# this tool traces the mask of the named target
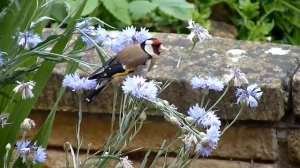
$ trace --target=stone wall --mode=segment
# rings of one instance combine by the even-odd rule
[[[180,57],[185,57],[192,45],[184,35],[168,34],[153,34],[163,40],[166,46],[170,48],[169,52],[162,56],[159,60],[156,67],[146,77],[163,82],[171,78],[174,81],[171,86],[162,93],[161,97],[178,106],[179,111],[186,112],[188,108],[199,101],[199,93],[191,88],[188,81],[195,75],[208,75],[221,78],[234,67],[239,67],[247,76],[250,83],[259,83],[264,93],[259,103],[258,108],[250,110],[246,109],[237,122],[222,136],[218,147],[210,157],[198,160],[190,167],[213,167],[217,168],[260,167],[266,168],[285,167],[300,167],[300,126],[299,122],[300,112],[300,72],[299,67],[300,47],[267,43],[262,43],[216,38],[197,45],[188,62],[173,76],[173,72]],[[75,126],[77,115],[76,97],[71,91],[67,91],[63,97],[59,106],[48,147],[48,158],[46,166],[51,167],[60,167],[64,164],[63,153],[63,143],[68,142],[75,145]],[[91,147],[94,151],[102,144],[109,133],[112,107],[112,87],[108,87],[92,104],[84,106],[84,111],[82,124],[83,152],[91,142]],[[150,148],[158,148],[164,140],[170,140],[177,131],[177,127],[165,121],[159,111],[152,110],[147,113],[147,122],[127,150],[143,147]],[[50,80],[39,99],[30,117],[36,121],[37,125],[41,126],[55,101],[58,91],[61,86],[65,65],[61,64],[57,66]],[[238,112],[235,105],[236,100],[233,87],[219,106],[218,116],[221,116],[223,126],[232,120]],[[142,150],[130,154],[130,158],[135,160],[135,164],[138,168],[139,162],[147,150]],[[89,53],[84,58],[87,62],[100,62],[96,54]],[[162,166],[163,157],[156,166]],[[220,95],[215,94],[210,99],[214,99]]]

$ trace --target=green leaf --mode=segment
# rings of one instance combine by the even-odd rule
[[[111,14],[122,22],[128,25],[132,24],[131,23],[131,20],[129,14],[128,2],[125,0],[102,0],[102,2],[105,7]]]
[[[56,21],[60,22],[67,16],[67,12],[65,3],[63,1],[59,2],[61,1],[56,1],[53,5],[50,12],[50,16],[54,18]]]
[[[194,10],[194,5],[185,1],[186,0],[153,0],[153,3],[156,4],[161,11],[169,15],[181,20],[188,20],[192,19],[192,15]]]
[[[259,13],[259,2],[251,3],[251,1],[249,0],[240,0],[239,3],[239,7],[244,14],[246,16],[250,19],[251,19],[258,15]]]
[[[99,0],[88,0],[86,4],[84,9],[83,10],[82,14],[80,15],[85,16],[93,12],[96,7],[97,9],[97,7],[99,4]]]
[[[142,0],[140,1],[133,1],[130,3],[129,4],[129,10],[132,14],[132,18],[135,20],[141,19],[142,18],[152,11],[157,7],[157,4],[152,3],[148,1]]]

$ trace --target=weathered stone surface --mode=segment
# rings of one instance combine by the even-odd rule
[[[199,101],[199,96],[197,91],[191,89],[188,82],[194,75],[199,75],[204,76],[209,75],[221,78],[225,74],[229,73],[230,69],[237,66],[247,75],[250,83],[257,83],[261,86],[264,93],[260,101],[258,108],[251,110],[246,110],[240,117],[241,120],[280,120],[284,113],[284,100],[287,95],[283,90],[282,83],[288,72],[293,72],[296,67],[295,60],[299,57],[300,47],[293,46],[243,41],[237,41],[219,38],[214,38],[202,44],[197,44],[194,51],[191,55],[189,61],[179,69],[177,73],[173,74],[180,57],[186,57],[192,44],[186,40],[186,35],[153,33],[154,36],[164,40],[165,45],[170,48],[169,52],[162,56],[159,60],[156,67],[148,74],[148,77],[163,82],[169,79],[174,79],[175,82],[160,96],[165,98],[176,105],[181,112],[186,112],[189,107]],[[56,68],[52,78],[34,109],[43,110],[49,110],[56,100],[56,96],[61,85],[63,67]],[[112,89],[108,88],[98,97],[96,101],[90,105],[84,107],[84,111],[106,113],[112,112]],[[233,119],[238,111],[234,90],[232,87],[230,94],[227,95],[222,103],[218,105],[219,113],[222,119]],[[61,111],[77,111],[77,103],[76,96],[68,91],[64,96],[58,109]],[[266,51],[274,47],[290,51],[285,55],[279,55],[266,53]],[[95,63],[100,62],[96,54],[89,54],[85,58],[87,62]],[[240,49],[246,52],[240,55],[228,54],[229,49]],[[213,97],[220,96],[215,94]]]
[[[289,132],[287,144],[288,144],[287,147],[288,145],[289,160],[293,162],[300,163],[300,130],[293,130]]]
[[[219,142],[218,147],[212,154],[212,156],[223,157],[246,159],[248,158],[262,160],[270,160],[275,161],[278,157],[278,143],[276,137],[276,133],[275,129],[271,128],[258,127],[258,128],[247,126],[241,126],[237,127],[233,127],[229,128],[227,132],[221,137]]]
[[[255,163],[252,163],[240,161],[221,160],[211,159],[197,159],[196,161],[192,162],[189,166],[189,168],[277,168],[277,165],[275,164]],[[159,158],[157,162],[156,163],[155,168],[158,168],[163,167],[164,163],[166,162],[171,164],[175,159],[170,157],[168,158]]]
[[[274,128],[270,128],[258,127],[258,128],[246,126],[231,127],[221,138],[218,148],[213,152],[212,156],[218,157],[229,158],[264,160],[272,161],[277,160],[278,154],[278,146]],[[169,144],[179,129],[175,126],[161,119],[155,119],[156,117],[148,119],[148,122],[143,125],[143,127],[139,133],[130,144],[126,151],[143,147],[142,151],[145,151],[150,148],[154,150],[159,148],[165,139]],[[81,128],[83,140],[82,149],[86,149],[88,144],[91,143],[91,148],[96,150],[102,145],[109,134],[110,130],[111,120],[110,116],[95,114],[90,114],[84,113]],[[62,147],[65,142],[69,142],[74,145],[76,144],[75,135],[75,125],[77,117],[76,113],[63,113],[59,112],[56,116],[53,126],[52,132],[49,141],[50,146]],[[35,120],[38,126],[41,126],[46,117],[46,114],[42,112],[33,112],[30,117]],[[31,132],[33,136],[38,129],[37,127],[35,131]]]
[[[298,69],[298,70],[295,74],[293,78],[292,85],[292,100],[293,110],[294,114],[298,117],[300,117],[300,69]]]
[[[170,141],[175,134],[177,133],[178,129],[173,125],[160,119],[154,119],[150,122],[144,124],[143,127],[139,133],[130,144],[126,150],[131,150],[143,147],[147,149],[150,148],[158,149],[161,145],[164,140]],[[103,145],[105,141],[110,133],[111,123],[111,118],[110,116],[90,114],[84,113],[82,122],[81,127],[81,135],[83,138],[82,149],[87,149],[88,144],[91,143],[91,149],[95,150],[99,149],[99,146]],[[74,146],[76,143],[75,125],[77,120],[77,113],[63,113],[61,112],[56,114],[56,117],[53,125],[51,134],[49,140],[49,146],[62,147],[65,142],[69,142]],[[30,118],[34,119],[38,127],[32,131],[29,136],[35,135],[39,128],[42,124],[46,118],[46,113],[42,112],[32,112]]]

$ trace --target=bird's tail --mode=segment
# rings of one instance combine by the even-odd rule
[[[94,100],[97,95],[105,88],[110,81],[110,79],[106,79],[98,83],[96,87],[88,93],[89,94],[85,97],[84,101],[89,104],[90,103]]]

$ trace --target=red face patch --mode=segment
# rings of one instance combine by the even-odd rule
[[[159,49],[162,43],[161,41],[157,39],[153,39],[152,48],[153,46],[153,51],[156,55],[160,55],[160,53]]]

